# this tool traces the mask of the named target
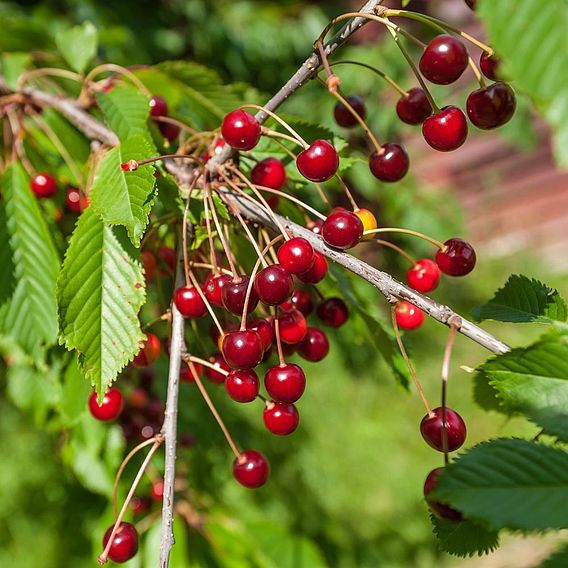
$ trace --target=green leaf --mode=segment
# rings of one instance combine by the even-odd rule
[[[82,371],[101,397],[117,375],[139,350],[139,343],[144,337],[141,331],[137,315],[145,299],[144,280],[140,264],[132,260],[121,246],[112,229],[106,226],[90,207],[80,216],[70,241],[58,282],[58,294],[62,335],[61,340],[69,350],[76,349],[79,353],[79,363]]]
[[[154,174],[154,167],[150,164],[139,167],[135,172],[121,172],[120,164],[129,160],[141,161],[152,156],[153,148],[143,135],[136,135],[122,142],[120,146],[111,149],[104,157],[98,167],[90,195],[92,207],[103,219],[108,225],[123,225],[127,228],[129,236],[134,245],[138,246],[144,232],[153,203],[153,192],[155,181]]]
[[[568,527],[568,453],[562,450],[519,439],[497,439],[475,446],[448,465],[439,479],[438,486],[432,494],[432,498],[449,504],[464,513],[465,517],[480,521],[491,529],[497,530],[505,528],[513,530],[536,531]]]
[[[48,230],[37,202],[29,187],[29,180],[21,164],[15,163],[6,168],[2,181],[2,190],[5,206],[6,228],[12,253],[13,271],[15,288],[11,299],[0,308],[0,331],[16,339],[25,350],[31,353],[41,344],[50,345],[56,342],[57,334],[57,323],[55,289],[59,260]],[[7,260],[6,271],[1,278],[9,279],[10,264]],[[6,294],[9,285],[8,281],[3,287]],[[7,249],[3,248],[3,258],[7,257]]]
[[[568,564],[568,542],[555,551],[551,556],[543,561],[539,566],[539,568],[565,568]]]
[[[3,203],[0,203],[0,267],[2,267],[2,276],[0,279],[0,307],[9,299],[13,292],[15,287],[14,265],[12,255],[12,250],[10,246],[5,207]]]
[[[490,530],[479,524],[466,519],[458,523],[450,522],[441,519],[431,514],[430,516],[434,532],[438,540],[438,543],[443,551],[459,557],[470,557],[476,555],[480,556],[494,551],[499,545],[499,537],[498,532]]]
[[[26,52],[22,53],[16,52],[14,53],[3,53],[0,58],[2,73],[2,75],[6,83],[11,89],[16,90],[17,85],[17,81],[20,76],[32,62],[31,54]]]
[[[520,275],[511,275],[503,287],[497,291],[493,299],[483,305],[475,307],[471,312],[478,321],[489,319],[505,322],[530,322],[549,323],[553,320],[566,321],[567,313],[566,303],[557,291],[536,280]]]
[[[73,357],[64,372],[60,399],[58,405],[58,409],[60,413],[63,425],[68,428],[75,425],[85,413],[87,409],[86,401],[90,395],[92,390],[88,382],[84,380],[84,377],[77,363],[76,357]]]
[[[98,44],[98,33],[95,27],[91,22],[85,21],[80,25],[65,29],[61,29],[56,35],[56,43],[59,51],[71,68],[79,73],[83,73],[90,62],[96,55]]]

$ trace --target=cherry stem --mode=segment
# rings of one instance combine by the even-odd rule
[[[229,372],[219,367],[207,360],[191,355],[189,355],[189,358],[192,362],[200,364],[200,365],[208,367],[226,376],[230,373]]]
[[[183,255],[184,273],[185,277],[186,285],[189,285],[189,262],[188,257],[187,234],[187,219],[189,207],[193,191],[196,185],[198,177],[196,175],[192,181],[189,190],[188,195],[184,209],[182,224],[182,237]]]
[[[168,309],[163,313],[159,316],[151,320],[142,326],[142,331],[145,331],[149,329],[158,323],[162,322],[163,321],[170,321],[171,319],[171,310]]]
[[[431,243],[441,250],[445,249],[445,245],[439,241],[422,233],[413,230],[400,228],[390,227],[386,227],[384,228],[380,228],[368,230],[363,233],[364,236],[373,234],[382,233],[386,233],[390,232],[406,234],[412,235],[427,241]]]
[[[193,135],[200,133],[196,129],[177,119],[171,117],[165,116],[152,116],[152,120],[156,122],[171,124],[176,126],[182,130],[189,132]]]
[[[263,134],[271,138],[281,138],[293,142],[304,149],[308,147],[301,143],[294,137],[266,127],[264,125],[262,129]]]
[[[184,154],[167,154],[147,159],[140,161],[136,161],[137,166],[140,166],[166,159],[184,159],[189,160],[194,162],[203,168],[204,164],[203,161],[195,156]]]
[[[107,63],[98,66],[92,69],[87,75],[84,80],[84,84],[87,84],[92,81],[98,74],[109,71],[126,77],[135,84],[142,93],[151,98],[152,94],[140,79],[128,69],[119,65]]]
[[[327,78],[325,83],[330,93],[334,94],[337,90],[341,82],[340,78],[332,72],[322,41],[317,41],[317,47],[319,54],[320,60],[324,68]]]
[[[260,227],[259,230],[259,235],[261,235],[264,242],[267,246],[272,259],[275,264],[279,263],[278,257],[277,256],[272,245],[272,242],[267,232],[264,228]]]
[[[343,190],[351,204],[352,207],[354,211],[356,211],[360,209],[354,199],[351,192],[346,184],[342,178],[339,174],[335,174],[337,175],[335,176],[339,181],[342,186]]]
[[[204,293],[195,276],[191,270],[190,270],[188,274],[190,280],[199,295],[204,303],[211,317],[219,331],[221,335],[224,335],[224,331],[210,303]]]
[[[448,463],[448,437],[446,415],[447,388],[449,376],[449,372],[451,357],[456,335],[461,326],[461,319],[457,316],[452,316],[448,322],[450,328],[443,359],[441,377],[442,381],[441,390],[442,424],[442,446],[444,454],[444,459],[446,466]]]
[[[231,271],[227,269],[220,267],[216,267],[212,265],[214,264],[202,262],[192,262],[192,267],[197,268],[203,268],[208,269],[212,271],[217,271],[217,273],[222,274],[232,275]]]
[[[282,347],[280,335],[279,322],[278,318],[276,313],[274,321],[275,336],[276,340],[279,363],[281,366],[285,365],[285,361],[283,352]]]
[[[29,160],[26,154],[22,136],[20,134],[22,127],[21,123],[18,119],[18,117],[9,107],[5,111],[7,116],[10,128],[12,132],[13,144],[13,151],[19,160],[21,161],[30,177],[34,175],[35,169]]]
[[[16,85],[16,91],[21,91],[24,85],[29,79],[46,76],[60,77],[82,82],[84,78],[79,74],[67,70],[47,67],[42,68],[34,69],[26,71],[18,78]]]
[[[416,263],[416,259],[414,258],[400,247],[388,241],[383,240],[379,239],[374,239],[374,243],[375,242],[380,245],[385,246],[394,250],[400,254],[408,260],[413,267]]]
[[[372,71],[386,81],[390,85],[402,96],[407,96],[407,91],[403,87],[396,82],[388,75],[380,69],[365,63],[352,60],[341,60],[330,63],[330,66],[342,65],[346,64],[360,66],[368,69]]]
[[[211,227],[211,221],[209,215],[209,202],[206,196],[207,191],[206,184],[205,175],[203,178],[203,194],[204,212],[206,227],[208,235],[210,259],[212,268],[214,274],[218,274],[219,270],[215,249],[213,234]]]

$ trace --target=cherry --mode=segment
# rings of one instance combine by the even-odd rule
[[[130,503],[130,507],[134,516],[140,516],[147,512],[150,509],[151,503],[150,499],[148,497],[144,497],[134,496]]]
[[[232,279],[224,284],[221,291],[222,302],[224,307],[230,312],[236,315],[241,315],[243,310],[248,286],[250,280],[249,276],[243,275]],[[250,293],[247,311],[248,314],[255,309],[259,300],[258,296],[253,285]]]
[[[164,98],[158,95],[153,95],[149,102],[150,111],[150,115],[155,117],[166,116],[168,115],[168,107],[167,103]]]
[[[291,295],[293,291],[293,278],[289,271],[279,264],[276,264],[267,266],[256,275],[254,283],[254,288],[258,296],[263,303],[273,306],[278,305],[288,299]]]
[[[202,298],[197,289],[193,286],[177,288],[174,293],[174,302],[177,308],[183,317],[193,319],[203,317],[207,312],[206,306]]]
[[[488,78],[492,80],[497,81],[499,76],[499,69],[501,64],[501,60],[494,54],[490,55],[487,52],[483,51],[480,57],[480,67],[483,74]]]
[[[150,251],[146,250],[141,252],[141,260],[146,280],[151,280],[155,276],[157,265],[157,260],[154,254]]]
[[[316,284],[323,280],[327,274],[328,269],[328,265],[326,257],[318,251],[314,251],[314,263],[312,267],[307,271],[297,276],[303,282],[309,284]]]
[[[147,367],[153,364],[158,358],[160,351],[160,342],[157,336],[152,333],[147,333],[147,339],[143,341],[142,347],[133,360],[133,364],[137,367]]]
[[[256,164],[256,165],[251,172],[251,178],[254,184],[278,190],[280,190],[286,181],[286,171],[284,165],[280,160],[273,157],[268,157]]]
[[[317,219],[309,222],[306,227],[310,230],[315,234],[321,234],[321,229],[323,225],[323,220],[319,219]]]
[[[88,197],[82,197],[80,191],[76,188],[69,188],[66,193],[65,198],[65,204],[68,210],[74,213],[80,213],[84,209],[86,204],[88,206]]]
[[[412,125],[422,124],[427,117],[432,114],[432,108],[424,90],[418,87],[414,87],[407,91],[406,95],[402,96],[398,101],[396,107],[397,114],[402,122]]]
[[[258,318],[247,324],[247,329],[256,331],[259,334],[264,352],[268,351],[273,343],[274,335],[273,324],[266,319]]]
[[[226,375],[214,369],[221,369],[228,372],[231,370],[224,358],[220,353],[216,353],[209,358],[209,361],[213,364],[215,368],[213,368],[206,366],[205,369],[205,374],[206,378],[212,382],[219,384],[223,384],[226,379]]]
[[[180,370],[180,381],[187,383],[193,383],[195,382],[193,374],[189,366],[184,364]],[[202,377],[201,376],[203,372],[203,368],[201,364],[193,362],[193,366],[198,377]]]
[[[357,215],[363,224],[364,231],[372,230],[377,228],[378,224],[375,216],[370,210],[362,208],[355,211],[355,215]],[[364,239],[374,238],[375,236],[373,233],[368,235],[364,235],[363,238]]]
[[[455,150],[464,144],[468,134],[468,129],[466,117],[460,109],[454,106],[446,106],[437,113],[429,117],[424,121],[422,129],[424,138],[429,145],[436,150],[446,152]]]
[[[152,486],[150,494],[152,499],[156,502],[160,502],[163,500],[164,490],[164,483],[163,478],[154,482]]]
[[[148,404],[150,400],[149,395],[146,389],[141,387],[138,387],[129,393],[127,400],[128,406],[131,408],[140,409],[144,409]]]
[[[333,297],[322,301],[318,306],[316,310],[319,319],[326,325],[336,328],[340,327],[348,320],[349,312],[345,303],[341,298]]]
[[[420,59],[419,66],[421,73],[430,81],[437,84],[446,85],[455,82],[462,74],[465,70],[468,64],[468,53],[463,43],[458,39],[448,34],[443,34],[432,39],[426,47]]]
[[[359,122],[345,105],[339,100],[334,107],[334,118],[338,125],[347,128],[355,127]],[[349,104],[363,120],[366,115],[366,110],[363,98],[359,96],[349,96],[345,98]]]
[[[294,309],[283,312],[278,315],[280,338],[282,342],[292,345],[299,343],[305,336],[307,332],[307,323],[303,314],[298,309]]]
[[[433,409],[433,416],[426,415],[422,420],[420,426],[421,433],[425,441],[433,448],[439,451],[444,451],[443,444],[443,428],[442,407]],[[447,451],[450,452],[454,451],[461,447],[465,441],[467,432],[465,423],[458,413],[447,407],[445,413],[445,418],[447,434]]]
[[[428,499],[428,495],[435,490],[439,477],[444,470],[444,468],[436,468],[430,472],[425,480],[423,493],[429,507],[434,514],[440,518],[452,522],[460,522],[463,518],[462,514],[448,505]]]
[[[297,352],[305,359],[312,362],[317,362],[322,360],[329,353],[329,342],[323,330],[313,327],[308,327],[306,335],[302,341],[296,345]]]
[[[294,403],[301,397],[305,389],[306,380],[305,375],[300,366],[292,363],[281,364],[270,367],[267,371],[264,378],[264,384],[269,396],[277,402],[288,403]]]
[[[363,233],[363,224],[360,218],[354,213],[345,209],[339,208],[331,212],[327,217],[322,227],[322,236],[325,242],[330,246],[340,249],[347,249],[353,247],[361,240]]]
[[[250,150],[256,146],[261,136],[261,127],[254,116],[243,110],[238,109],[227,114],[224,118],[221,127],[222,136],[229,145],[238,150]]]
[[[55,195],[57,191],[57,184],[55,178],[48,173],[36,173],[31,179],[30,186],[34,194],[39,198],[49,198]]]
[[[421,259],[414,264],[407,272],[407,281],[412,288],[420,292],[425,293],[432,291],[438,286],[440,279],[440,269],[436,263],[429,259]]]
[[[466,4],[473,10],[474,10],[476,6],[477,0],[465,0]]]
[[[305,239],[301,237],[296,237],[287,241],[281,245],[277,252],[278,259],[281,265],[289,272],[296,275],[307,271],[314,265],[314,250],[311,244]]]
[[[160,122],[158,126],[159,130],[163,137],[170,142],[173,142],[179,135],[180,130],[178,126],[174,124],[167,122]]]
[[[99,406],[96,392],[92,393],[89,398],[88,404],[91,415],[96,419],[100,421],[113,421],[119,416],[122,411],[124,406],[124,402],[122,394],[119,389],[112,387],[104,395],[101,405]]]
[[[298,309],[303,315],[307,317],[313,310],[313,303],[309,293],[302,289],[295,289],[291,297],[291,298],[281,304],[280,307],[284,310]]]
[[[418,308],[412,304],[406,301],[400,301],[396,303],[395,313],[396,321],[399,328],[410,331],[420,327],[424,321],[425,317],[423,312]]]
[[[293,404],[275,402],[269,401],[266,405],[263,415],[264,424],[271,433],[278,435],[289,435],[295,431],[299,423],[299,414],[296,408]]]
[[[309,147],[298,154],[296,161],[297,168],[302,175],[307,179],[314,182],[323,182],[331,178],[336,172],[339,166],[339,157],[333,145],[325,140],[320,139],[313,142]]]
[[[485,130],[489,130],[503,125],[511,119],[516,109],[516,98],[513,91],[509,85],[501,82],[496,82],[489,86],[472,92],[468,97],[466,105],[468,117],[473,124],[479,128]]]
[[[131,523],[125,522],[121,522],[115,534],[109,550],[108,556],[113,562],[120,563],[126,562],[135,556],[138,550],[138,534],[135,527]],[[105,533],[102,543],[104,548],[106,548],[113,530],[113,526],[110,526]]]
[[[176,251],[172,247],[163,246],[158,251],[158,257],[169,269],[168,273],[162,271],[165,275],[169,274],[173,274],[175,271],[177,259]]]
[[[476,262],[476,253],[472,246],[464,240],[459,238],[452,238],[444,242],[444,248],[437,251],[435,258],[436,263],[442,272],[451,276],[463,276],[468,274],[474,269]]]
[[[240,330],[224,334],[222,342],[222,352],[227,363],[232,369],[240,369],[253,368],[261,361],[264,351],[260,335],[255,330]]]
[[[232,278],[230,275],[226,274],[217,275],[211,274],[205,279],[204,290],[204,295],[210,303],[219,307],[223,307],[222,296],[222,290],[225,284],[231,282]]]
[[[245,403],[252,402],[257,396],[259,392],[259,380],[253,369],[243,369],[241,370],[232,370],[227,376],[225,382],[225,388],[230,397],[237,402]]]
[[[379,152],[375,151],[369,156],[369,167],[372,174],[378,179],[385,182],[394,182],[398,181],[404,177],[408,171],[409,167],[409,160],[408,155],[405,150],[401,145],[394,143],[385,143]]]
[[[270,469],[268,461],[262,453],[254,450],[246,450],[239,455],[233,462],[233,475],[238,482],[242,485],[249,488],[258,488],[265,484],[270,474]]]
[[[219,138],[214,142],[213,147],[213,156],[215,156],[220,155],[227,143],[221,138]],[[207,150],[202,156],[203,161],[206,163],[211,157],[210,153]]]

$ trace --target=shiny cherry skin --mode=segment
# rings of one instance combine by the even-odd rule
[[[314,308],[312,300],[309,294],[306,290],[300,289],[296,289],[288,300],[279,306],[284,310],[298,309],[305,317],[311,314]]]
[[[297,429],[299,422],[299,414],[296,408],[293,404],[275,402],[271,401],[267,403],[263,414],[263,418],[265,426],[271,433],[282,436],[291,434]]]
[[[159,130],[163,137],[170,142],[176,140],[180,133],[180,129],[177,125],[167,122],[160,122],[158,125]]]
[[[380,152],[374,151],[369,158],[369,168],[374,177],[385,182],[395,182],[400,180],[407,174],[409,167],[409,157],[405,150],[401,145],[394,143],[387,143],[382,146]]]
[[[204,285],[204,294],[208,301],[212,304],[219,307],[223,307],[222,296],[222,290],[225,284],[232,281],[232,277],[227,274],[216,275],[210,274],[206,279]]]
[[[221,127],[221,132],[224,139],[230,146],[238,150],[252,150],[257,144],[261,135],[261,127],[254,116],[243,110],[238,109],[227,114],[224,118]]]
[[[270,472],[269,462],[265,456],[260,452],[253,450],[246,450],[239,455],[233,462],[233,476],[240,484],[248,488],[258,488],[264,485],[268,479]]]
[[[122,393],[118,388],[112,387],[104,395],[101,405],[99,406],[96,392],[94,392],[90,395],[88,403],[90,413],[97,420],[106,422],[116,420],[123,410],[124,405],[124,401]]]
[[[134,516],[139,517],[144,514],[150,509],[151,505],[151,501],[148,497],[144,497],[134,496],[130,503],[130,507]]]
[[[395,313],[396,321],[399,328],[405,330],[410,331],[418,328],[423,324],[425,317],[423,312],[418,308],[412,304],[406,301],[400,301],[396,303]]]
[[[340,327],[349,319],[349,311],[344,301],[340,298],[336,297],[332,297],[324,300],[318,305],[316,312],[319,319],[326,325],[336,328]]]
[[[233,369],[246,369],[255,367],[261,361],[264,351],[260,335],[254,330],[245,329],[227,333],[223,336],[222,345],[222,352],[228,365]]]
[[[301,237],[294,237],[282,244],[277,252],[277,256],[280,263],[289,273],[297,275],[307,271],[314,265],[314,250],[311,244],[305,239]]]
[[[223,370],[227,372],[231,370],[224,358],[219,352],[210,357],[209,361],[214,365],[215,369],[210,367],[205,367],[205,375],[207,379],[214,383],[221,384],[225,382],[226,378],[226,374],[218,371],[217,369]]]
[[[156,257],[153,252],[147,250],[141,252],[141,260],[146,280],[151,280],[155,276],[157,268],[157,261]]]
[[[195,381],[193,374],[189,366],[184,364],[180,370],[180,381],[187,383],[194,383]],[[193,367],[198,377],[200,379],[203,373],[203,368],[201,364],[193,362]]]
[[[319,139],[315,141],[306,149],[299,153],[296,159],[297,170],[307,179],[314,182],[323,182],[331,178],[337,172],[339,165],[339,156],[333,145],[327,141]]]
[[[157,256],[167,267],[170,270],[161,272],[165,275],[170,275],[174,273],[176,265],[177,259],[176,253],[174,249],[170,247],[165,246],[159,248]]]
[[[354,212],[361,221],[363,225],[364,232],[371,230],[376,229],[378,225],[377,220],[374,214],[370,210],[362,208],[357,210]],[[364,239],[374,238],[375,236],[373,233],[368,235],[364,235],[363,238]]]
[[[147,367],[153,364],[158,358],[161,348],[159,339],[154,333],[147,333],[147,339],[143,341],[142,346],[140,350],[133,360],[133,364],[137,367]]]
[[[168,107],[167,103],[164,98],[158,95],[154,95],[150,100],[149,104],[150,108],[150,115],[155,117],[164,116],[168,116]]]
[[[358,125],[359,122],[346,106],[339,100],[334,107],[334,118],[338,125],[346,128],[350,128]],[[366,116],[366,107],[363,98],[355,95],[346,97],[346,99],[349,104],[363,120]]]
[[[272,157],[268,157],[256,164],[256,165],[251,172],[251,179],[254,184],[277,190],[280,190],[286,182],[286,171],[284,165],[279,159]]]
[[[237,402],[244,403],[252,402],[257,396],[259,392],[259,380],[257,375],[253,369],[243,369],[241,370],[234,370],[229,373],[225,381],[225,389],[230,397]]]
[[[284,403],[294,403],[301,397],[304,392],[306,383],[305,375],[300,366],[292,363],[286,363],[273,366],[268,369],[264,378],[264,383],[267,393],[274,401]]]
[[[499,70],[501,63],[500,59],[494,54],[490,56],[487,52],[483,51],[480,57],[480,61],[479,62],[482,73],[488,78],[494,81],[499,81]]]
[[[126,562],[134,557],[138,550],[138,534],[135,527],[130,523],[126,522],[122,522],[119,526],[116,532],[111,545],[109,549],[108,558],[116,563],[122,563]],[[113,530],[112,524],[105,533],[102,543],[104,548],[106,548]]]
[[[248,286],[250,280],[249,276],[244,275],[225,283],[222,289],[221,294],[223,306],[230,312],[236,315],[241,315],[243,310]],[[247,313],[251,313],[255,309],[258,304],[259,299],[253,284],[251,290],[247,309]]]
[[[280,264],[268,265],[256,275],[254,283],[254,288],[258,296],[263,303],[272,306],[278,305],[290,298],[293,291],[293,279],[291,273]]]
[[[442,272],[451,276],[463,276],[468,274],[474,269],[476,262],[476,253],[472,246],[465,240],[458,238],[452,238],[444,242],[444,248],[437,251],[435,258],[436,263]]]
[[[207,312],[206,306],[202,298],[197,289],[193,286],[181,287],[175,290],[174,295],[174,302],[181,315],[185,318],[194,319],[203,317]]]
[[[432,108],[424,90],[418,87],[414,87],[407,91],[406,95],[402,96],[398,101],[396,107],[396,112],[400,120],[406,124],[415,125],[422,124],[426,118],[432,114]]]
[[[512,117],[516,108],[516,98],[514,93],[510,86],[501,82],[496,82],[489,86],[472,92],[467,99],[466,107],[468,116],[471,122],[480,129],[487,130],[493,129],[501,126],[507,123]]]
[[[442,407],[433,409],[433,416],[426,415],[422,420],[420,426],[421,433],[425,441],[433,448],[441,452],[444,452],[443,443],[443,429]],[[447,451],[452,452],[458,449],[462,446],[466,439],[467,431],[465,423],[460,415],[450,408],[446,408],[445,417],[447,436]]]
[[[307,225],[306,228],[312,231],[313,233],[318,235],[321,234],[321,229],[323,225],[323,220],[321,219],[311,220]]]
[[[424,50],[419,63],[419,67],[422,74],[432,83],[444,85],[450,84],[456,81],[464,72],[468,64],[468,53],[463,43],[458,39],[448,34],[442,34],[431,40]]]
[[[280,338],[282,342],[291,345],[299,343],[305,336],[307,332],[307,323],[305,318],[299,310],[294,309],[283,312],[278,315]]]
[[[71,187],[67,191],[65,197],[65,204],[68,210],[74,213],[78,214],[87,207],[89,202],[88,197],[81,195],[80,191],[76,188]]]
[[[311,362],[318,362],[325,358],[329,351],[329,342],[327,337],[323,330],[315,327],[308,327],[306,335],[302,341],[295,346],[297,353],[305,359]]]
[[[439,151],[446,152],[452,151],[462,146],[466,139],[468,134],[467,120],[462,110],[454,106],[446,106],[437,113],[430,116],[424,121],[422,129],[423,136],[426,142],[433,148]]]
[[[222,138],[218,138],[214,143],[212,148],[212,152],[209,150],[206,151],[200,156],[204,163],[207,163],[211,158],[213,156],[219,155],[223,150],[227,143]]]
[[[440,270],[437,264],[433,261],[429,259],[421,259],[414,264],[407,272],[407,280],[410,286],[415,290],[422,293],[426,293],[432,291],[438,286],[440,279]]]
[[[247,329],[256,331],[259,334],[264,352],[268,351],[271,347],[274,339],[274,333],[273,324],[266,319],[258,318],[247,324]]]
[[[363,224],[360,218],[354,213],[345,209],[336,209],[327,216],[322,227],[322,236],[325,242],[332,247],[344,250],[352,247],[359,243],[363,235]]]
[[[444,468],[436,468],[430,472],[426,478],[423,491],[426,502],[431,510],[437,517],[450,522],[460,522],[463,518],[462,514],[448,505],[432,500],[428,498],[429,494],[433,492],[437,485],[439,477],[444,470]]]
[[[34,175],[31,179],[30,186],[34,194],[39,198],[49,198],[54,196],[57,191],[57,184],[55,178],[49,173],[42,172]]]
[[[323,280],[327,274],[328,269],[328,265],[326,257],[322,254],[317,251],[314,251],[314,263],[312,267],[307,271],[298,275],[298,278],[303,282],[309,284],[316,284]]]

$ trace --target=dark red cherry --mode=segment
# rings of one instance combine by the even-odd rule
[[[230,397],[237,402],[245,403],[252,402],[257,396],[259,392],[259,380],[254,370],[250,369],[244,369],[240,370],[232,370],[227,376],[225,382],[225,388]]]
[[[342,102],[338,101],[334,108],[334,118],[338,125],[347,128],[355,127],[359,122]],[[349,104],[363,120],[366,116],[366,110],[363,98],[359,96],[349,96],[345,98]]]
[[[262,342],[260,336],[256,331],[246,329],[228,333],[224,335],[222,343],[222,352],[228,365],[233,369],[245,369],[255,367],[261,360],[264,352]]]
[[[158,251],[158,258],[166,265],[169,270],[167,271],[160,271],[165,275],[172,275],[175,271],[177,259],[176,251],[172,247],[163,246]]]
[[[468,134],[468,129],[466,117],[460,109],[454,106],[446,106],[437,113],[429,117],[424,121],[422,129],[424,138],[429,145],[436,150],[446,152],[455,150],[464,144]]]
[[[168,107],[167,103],[164,98],[158,95],[154,95],[150,100],[149,104],[150,108],[150,115],[155,117],[164,116],[168,116]]]
[[[305,318],[299,310],[293,309],[292,310],[283,312],[278,315],[280,337],[282,342],[292,345],[299,343],[305,336],[307,332],[307,323]]]
[[[243,310],[248,286],[250,280],[249,276],[244,275],[225,283],[221,291],[222,302],[224,307],[230,312],[236,315],[241,315]],[[247,313],[251,313],[255,309],[258,304],[259,299],[253,284],[250,292]]]
[[[315,141],[306,149],[299,154],[296,159],[296,164],[299,171],[306,179],[315,182],[323,182],[331,178],[336,172],[339,166],[339,157],[333,145],[326,141],[321,139]]]
[[[88,197],[81,195],[80,191],[76,188],[69,188],[66,193],[65,198],[65,204],[68,210],[74,213],[79,213],[88,206]]]
[[[289,435],[295,431],[299,423],[299,414],[295,406],[292,404],[269,401],[266,405],[263,415],[264,424],[271,433],[278,435]]]
[[[277,252],[277,255],[280,263],[289,273],[297,275],[306,272],[314,265],[314,250],[311,244],[305,239],[301,237],[294,237],[281,245]]]
[[[55,178],[48,173],[36,173],[31,179],[30,186],[34,194],[39,198],[51,198],[57,191],[57,184]]]
[[[270,469],[268,461],[262,453],[254,450],[247,450],[240,453],[240,456],[233,461],[233,474],[236,480],[242,485],[249,488],[258,488],[265,484],[270,474]]]
[[[274,335],[273,324],[266,319],[258,318],[247,324],[247,329],[256,331],[260,336],[263,349],[265,352],[269,350],[273,343]]]
[[[324,221],[321,219],[317,219],[309,222],[306,226],[306,228],[310,230],[315,234],[321,234],[321,230]]]
[[[358,244],[362,237],[364,228],[361,219],[354,213],[345,209],[337,209],[331,212],[327,217],[322,226],[322,236],[325,242],[330,246],[340,249],[348,249]]]
[[[268,157],[256,164],[256,165],[251,172],[251,178],[254,184],[278,190],[280,190],[286,181],[286,171],[284,165],[280,160],[273,157]]]
[[[511,119],[516,109],[516,98],[514,93],[510,86],[501,82],[496,82],[484,88],[474,91],[468,96],[466,105],[468,117],[473,124],[479,128],[485,130],[489,130],[503,125]]]
[[[407,272],[407,281],[412,288],[420,292],[425,293],[432,291],[438,286],[440,279],[440,270],[437,264],[433,261],[429,259],[421,259],[414,264]]]
[[[292,363],[281,364],[270,367],[267,371],[264,378],[264,384],[269,396],[277,402],[288,403],[294,403],[301,397],[305,389],[306,380],[305,375],[300,366]]]
[[[494,54],[490,55],[487,52],[483,51],[480,57],[480,67],[483,74],[488,78],[495,81],[499,81],[499,69],[501,64],[501,60]]]
[[[424,484],[424,496],[428,505],[433,513],[440,518],[452,522],[460,522],[463,518],[462,514],[448,505],[428,499],[428,495],[434,491],[437,485],[439,477],[444,470],[444,468],[436,468],[429,473]]]
[[[151,506],[151,501],[148,497],[144,497],[134,496],[130,503],[130,507],[132,511],[133,515],[139,517],[148,512]]]
[[[326,325],[336,328],[340,327],[348,320],[349,312],[345,302],[340,298],[336,297],[332,297],[321,302],[318,306],[316,310],[319,319]]]
[[[133,364],[137,367],[147,367],[153,364],[157,359],[159,355],[161,346],[158,338],[155,334],[147,333],[147,339],[143,341],[142,346],[140,350],[133,360]]]
[[[96,419],[100,421],[113,421],[119,416],[124,406],[124,402],[122,394],[120,390],[113,387],[106,392],[103,398],[101,405],[99,406],[96,392],[92,393],[89,398],[88,404],[91,415]]]
[[[312,362],[317,362],[325,358],[329,351],[329,342],[323,330],[313,327],[308,327],[306,335],[302,341],[295,346],[298,353],[305,359]]]
[[[476,262],[476,253],[472,246],[464,240],[459,238],[452,238],[444,242],[444,248],[437,251],[435,258],[436,263],[442,272],[451,276],[463,276],[468,274],[474,269]]]
[[[394,182],[398,181],[404,177],[408,171],[409,167],[409,160],[408,155],[405,150],[401,145],[394,143],[385,143],[379,152],[375,151],[369,156],[369,167],[371,172],[377,179],[387,182]]]
[[[421,433],[425,441],[433,448],[439,451],[444,451],[443,444],[443,422],[442,407],[433,409],[433,416],[426,415],[422,420],[420,426]],[[450,408],[446,408],[445,413],[445,419],[447,434],[447,451],[450,452],[454,451],[461,447],[465,441],[467,432],[465,423],[459,414]]]
[[[183,364],[180,370],[180,382],[191,383],[195,382],[193,374],[189,366],[185,364]],[[203,372],[203,368],[201,364],[193,362],[193,366],[195,371],[199,378],[201,377]]]
[[[297,276],[303,282],[309,284],[316,284],[323,280],[327,274],[328,269],[328,265],[326,257],[322,254],[317,251],[314,251],[314,263],[312,267],[307,271]]]
[[[313,310],[313,303],[311,298],[307,291],[302,289],[295,289],[290,299],[280,305],[280,307],[284,310],[298,309],[304,316],[310,315]]]
[[[268,265],[256,275],[254,283],[254,288],[258,296],[263,303],[273,306],[278,305],[288,299],[291,295],[293,291],[293,279],[291,273],[280,264]]]
[[[222,136],[229,145],[238,150],[250,150],[256,146],[261,136],[261,127],[255,117],[247,112],[239,109],[231,112],[224,117],[221,127]]]
[[[204,294],[208,301],[212,304],[220,307],[223,306],[222,299],[222,289],[224,285],[232,280],[231,276],[227,274],[215,275],[211,274],[205,279],[204,290]]]
[[[174,302],[177,308],[183,317],[193,319],[203,317],[207,312],[206,306],[202,298],[197,289],[193,286],[181,287],[176,290],[174,294]]]
[[[161,502],[163,500],[164,488],[164,483],[163,478],[155,481],[152,485],[150,494],[153,501],[157,502]]]
[[[153,252],[147,250],[141,252],[141,260],[146,280],[151,280],[155,275],[157,267],[157,261],[156,257]]]
[[[108,556],[113,562],[120,563],[126,562],[135,556],[138,550],[138,534],[134,525],[127,522],[122,522],[119,526],[114,536],[110,546]],[[105,549],[112,534],[113,526],[110,526],[105,533],[102,543]]]
[[[226,373],[219,372],[217,369],[226,371],[227,373],[231,370],[224,358],[219,352],[210,357],[209,361],[214,365],[215,369],[207,366],[205,368],[205,374],[206,378],[212,382],[219,384],[223,384],[226,379]]]
[[[448,34],[443,34],[432,39],[426,47],[420,59],[419,66],[421,73],[429,80],[434,83],[444,85],[452,83],[458,79],[465,70],[468,64],[468,53],[463,43],[458,39]]]
[[[477,0],[465,0],[465,3],[473,10],[475,10],[476,6]]]
[[[422,124],[425,119],[432,113],[432,107],[423,89],[415,87],[410,89],[407,93],[398,100],[396,107],[397,114],[401,121],[411,125],[415,125]]]
[[[412,304],[406,301],[400,301],[396,303],[395,314],[398,327],[408,331],[413,330],[421,326],[425,318],[424,313],[418,308]]]
[[[180,132],[180,128],[176,125],[169,122],[161,122],[157,125],[163,137],[170,142],[176,140]]]

